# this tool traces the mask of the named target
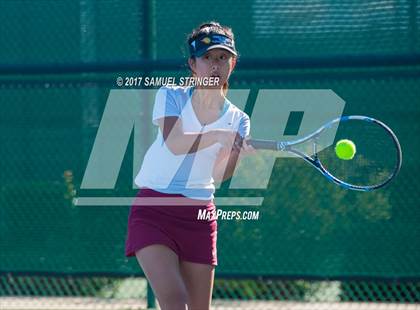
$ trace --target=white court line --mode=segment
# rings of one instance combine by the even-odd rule
[[[102,309],[111,310],[135,310],[146,309],[146,299],[119,299],[75,297],[38,297],[0,297],[0,305],[2,310],[96,310]],[[275,301],[251,301],[229,300],[222,300],[214,299],[212,303],[212,310],[290,310],[420,310],[420,304],[395,303],[353,302],[297,302]]]

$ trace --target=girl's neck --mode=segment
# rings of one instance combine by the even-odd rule
[[[200,106],[200,107],[212,110],[215,109],[220,109],[222,108],[225,101],[225,97],[222,89],[212,89],[198,88],[194,88],[191,101],[196,106]]]

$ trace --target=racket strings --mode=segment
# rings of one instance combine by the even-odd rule
[[[360,186],[374,186],[385,182],[393,173],[397,164],[397,150],[390,134],[383,128],[377,124],[371,122],[361,121],[353,121],[349,121],[340,123],[335,137],[334,144],[324,149],[318,153],[318,158],[326,170],[339,179],[350,184]],[[353,159],[349,160],[345,160],[339,159],[335,153],[335,143],[342,139],[348,139],[354,142],[356,146],[356,153]]]

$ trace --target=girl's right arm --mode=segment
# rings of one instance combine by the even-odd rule
[[[182,127],[182,122],[180,118],[175,116],[168,116],[157,120],[158,124],[163,135],[164,140],[168,148],[173,154],[178,155],[197,152],[197,151],[208,147],[218,142],[222,144],[222,146],[228,148],[237,147],[234,141],[238,139],[239,134],[235,131],[218,129],[203,133],[193,133],[183,132]]]

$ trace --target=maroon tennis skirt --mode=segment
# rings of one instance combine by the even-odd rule
[[[212,200],[199,200],[191,199],[179,194],[166,194],[147,188],[141,188],[138,193],[129,213],[127,234],[125,252],[125,256],[135,256],[136,251],[153,244],[161,244],[166,246],[173,250],[178,256],[180,260],[204,264],[217,265],[217,251],[216,247],[217,237],[217,222],[215,218],[205,219],[198,219],[199,212],[214,213],[216,208]]]

